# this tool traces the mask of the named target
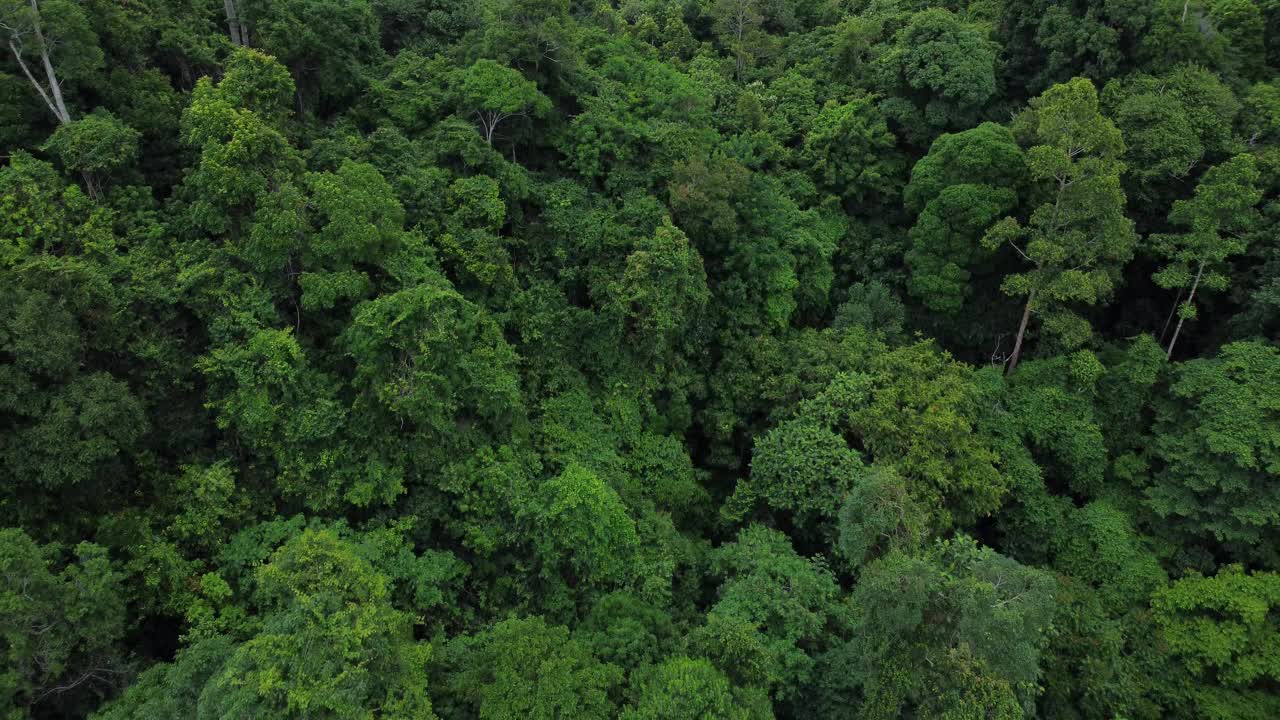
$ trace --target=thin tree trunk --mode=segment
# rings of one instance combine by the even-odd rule
[[[1189,0],[1184,0],[1184,5],[1181,18],[1181,22],[1185,23],[1188,12],[1189,4]]]
[[[1185,288],[1179,288],[1177,297],[1167,317],[1160,336],[1159,342],[1163,343],[1167,335],[1167,332],[1172,319],[1175,315],[1178,307],[1181,302]]]
[[[80,171],[90,197],[95,200],[99,200],[100,194],[96,182],[91,172],[86,170]]]
[[[1036,290],[1032,289],[1028,297],[1017,334],[1014,347],[1007,367],[1005,372],[1006,376],[1014,371],[1019,361],[1021,350],[1026,329],[1028,325],[1031,308],[1033,302],[1036,294]]]
[[[1168,348],[1166,360],[1171,360],[1179,334],[1186,317],[1179,316],[1179,321],[1175,328],[1175,331]],[[1201,278],[1205,263],[1201,262],[1198,268],[1197,273],[1190,290],[1187,302],[1189,304],[1194,301],[1194,296]]]

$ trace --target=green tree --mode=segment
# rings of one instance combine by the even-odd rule
[[[869,97],[863,97],[844,104],[829,101],[811,121],[804,135],[804,143],[800,155],[818,184],[834,193],[859,203],[892,195],[898,190],[904,168],[895,148],[894,140],[883,117]]]
[[[732,687],[726,677],[707,660],[675,657],[665,661],[646,674],[635,704],[624,709],[620,717],[624,720],[710,720],[714,719],[739,720],[773,718],[765,698]]]
[[[998,471],[1000,457],[991,438],[979,431],[981,392],[972,371],[924,342],[875,356],[866,377],[855,383],[835,383],[815,405],[830,407],[827,411],[843,417],[840,423],[854,432],[875,464],[892,465],[906,482],[912,496],[930,510],[931,520],[941,526],[968,523],[997,509],[1011,482]]]
[[[922,556],[911,557],[895,551],[865,568],[853,595],[854,615],[859,618],[850,647],[858,649],[852,667],[837,667],[834,671],[849,674],[841,682],[860,686],[862,702],[859,718],[899,717],[906,713],[927,717],[986,717],[1017,718],[1033,712],[1041,661],[1053,617],[1055,581],[1048,574],[1006,558],[962,535],[954,540],[942,542]]]
[[[1019,130],[1034,144],[1026,153],[1032,179],[1048,185],[1048,200],[1031,211],[1025,224],[1011,217],[996,223],[982,241],[990,251],[1009,245],[1030,268],[1007,277],[1001,287],[1008,296],[1027,297],[1007,370],[1016,370],[1031,313],[1038,310],[1044,317],[1045,326],[1067,349],[1081,345],[1091,334],[1088,324],[1065,307],[1067,303],[1097,304],[1112,295],[1122,265],[1131,258],[1136,240],[1131,221],[1124,215],[1125,198],[1118,179],[1124,165],[1118,160],[1124,149],[1119,130],[1099,113],[1097,92],[1090,81],[1079,77],[1065,84],[1056,85],[1031,102],[1030,109],[1019,118]]]
[[[913,14],[905,25],[895,33],[889,50],[876,59],[876,70],[882,76],[880,82],[888,92],[900,93],[907,98],[928,127],[938,129],[959,128],[972,125],[996,90],[995,66],[997,45],[986,38],[982,28],[967,23],[947,9],[934,7]]]
[[[337,717],[364,717],[372,705],[389,717],[433,717],[427,687],[426,669],[431,647],[413,640],[409,616],[390,607],[388,581],[331,531],[307,531],[282,547],[256,574],[258,602],[265,614],[260,632],[236,648],[202,694],[200,714],[211,717],[266,713],[285,716],[330,715]]]
[[[621,279],[611,288],[610,303],[626,326],[635,348],[648,348],[645,354],[656,359],[669,357],[702,316],[710,295],[702,259],[683,232],[667,223],[656,230],[652,237],[642,239],[627,257]]]
[[[1195,66],[1183,65],[1157,76],[1138,73],[1108,82],[1101,93],[1101,102],[1105,112],[1116,124],[1123,136],[1126,186],[1132,197],[1154,203],[1162,211],[1183,190],[1182,183],[1203,161],[1215,162],[1236,151],[1232,126],[1240,110],[1240,103],[1231,90],[1216,74]]]
[[[102,716],[109,719],[154,717],[168,708],[198,719],[246,716],[363,718],[375,707],[388,718],[435,718],[427,692],[430,645],[413,640],[413,617],[392,607],[390,579],[371,565],[360,547],[331,528],[310,528],[292,537],[251,573],[252,606],[258,611],[243,642],[214,635],[199,640],[179,654],[176,664],[154,668]],[[231,593],[225,581],[206,576],[205,583]]]
[[[732,518],[741,519],[761,500],[773,510],[793,512],[799,525],[806,528],[820,527],[836,516],[842,502],[864,471],[861,455],[849,447],[843,437],[824,424],[809,418],[797,418],[782,423],[760,436],[754,445],[750,476],[741,480],[723,511]]]
[[[378,42],[378,24],[370,0],[343,2],[331,0],[237,0],[238,18],[254,42],[291,70],[299,95],[299,104],[313,104],[325,98],[341,98],[364,88],[365,74],[384,57]]]
[[[1024,187],[1027,176],[1025,157],[1008,128],[986,122],[975,128],[954,134],[943,134],[932,143],[928,153],[916,163],[904,192],[905,209],[918,215],[908,235],[911,245],[904,258],[909,271],[906,289],[922,301],[930,311],[956,316],[975,292],[990,284],[988,276],[995,268],[992,253],[981,246],[980,239],[995,219],[1011,210]],[[975,271],[983,282],[972,282]]]
[[[1151,484],[1144,488],[1148,504],[1161,519],[1181,518],[1172,529],[1184,538],[1215,540],[1238,558],[1260,558],[1275,568],[1277,562],[1275,538],[1280,527],[1280,491],[1270,479],[1280,465],[1276,399],[1280,380],[1280,350],[1259,342],[1241,342],[1224,345],[1216,358],[1189,361],[1175,366],[1167,396],[1155,402],[1156,420],[1152,430],[1151,453],[1157,463]]]
[[[571,570],[566,580],[579,586],[604,585],[624,582],[630,578],[638,542],[635,525],[616,493],[590,471],[578,465],[570,465],[562,474],[543,483],[540,489],[540,502],[536,514],[537,529],[532,536],[538,553],[543,562],[543,573],[556,575],[564,564]]]
[[[221,669],[226,659],[235,649],[235,641],[223,635],[200,641],[178,651],[173,663],[158,663],[140,674],[121,696],[108,704],[92,717],[96,720],[142,720],[153,717],[198,717],[201,694],[213,675]]]
[[[449,60],[442,56],[427,57],[411,50],[405,50],[396,54],[387,65],[384,75],[370,81],[371,103],[402,130],[421,133],[443,117],[450,100],[449,79],[456,69]]]
[[[207,77],[201,78],[192,94],[192,99],[182,118],[182,132],[184,143],[198,150],[199,160],[182,181],[191,198],[190,213],[193,221],[204,230],[237,238],[246,235],[256,206],[272,193],[286,187],[302,168],[302,161],[285,136],[282,125],[287,116],[294,85],[286,69],[269,56],[254,50],[240,49],[229,58],[224,78],[216,85]]]
[[[474,4],[463,0],[373,0],[372,5],[381,22],[383,45],[392,52],[411,46],[426,45],[425,49],[433,52],[442,50],[454,43],[479,23],[480,17]]]
[[[21,71],[61,125],[74,120],[65,99],[62,82],[68,79],[82,81],[101,66],[104,58],[89,16],[80,4],[69,0],[5,0],[0,6],[0,30],[3,34],[8,48]]]
[[[599,661],[563,627],[546,624],[540,616],[525,618],[509,618],[472,637],[454,639],[442,654],[449,699],[453,704],[447,707],[450,717],[474,717],[484,720],[503,720],[521,718],[544,720],[566,717],[602,720],[613,716],[615,708],[609,694],[622,680],[620,668]]]
[[[345,411],[335,398],[333,379],[316,369],[292,331],[261,328],[215,348],[196,362],[210,386],[207,406],[216,413],[217,427],[232,432],[235,438],[273,464],[274,484],[286,495],[299,495],[316,508],[333,504],[345,490],[351,500],[357,498],[355,489],[343,486],[350,478],[344,473],[326,474],[320,483],[318,473],[341,454],[342,447],[333,442],[345,419]],[[368,485],[378,486],[379,492],[393,496],[400,488],[398,481],[391,489],[382,486],[386,479],[362,472],[363,496],[375,495]],[[285,407],[296,409],[293,413],[280,412]]]
[[[907,282],[910,293],[921,299],[929,310],[955,315],[962,309],[973,292],[970,282],[973,274],[971,268],[992,261],[992,252],[978,243],[986,230],[1000,217],[1013,208],[1016,198],[1013,190],[980,185],[965,184],[948,186],[932,199],[919,216],[909,235],[912,247],[905,258],[911,273]]]
[[[1029,96],[1076,75],[1101,80],[1122,74],[1135,63],[1145,61],[1146,66],[1164,68],[1181,61],[1203,59],[1202,50],[1214,41],[1192,28],[1183,29],[1177,22],[1177,12],[1170,13],[1173,0],[1152,3],[1097,0],[1073,0],[1069,3],[1036,0],[1030,5],[1000,5],[988,11],[993,16],[994,38],[1002,47],[1001,79]]]
[[[358,365],[353,384],[365,393],[358,404],[365,413],[387,412],[397,418],[396,424],[409,421],[419,432],[436,434],[441,442],[449,438],[463,417],[490,423],[497,429],[507,426],[520,408],[519,381],[514,369],[517,358],[498,327],[483,310],[463,298],[438,274],[429,282],[367,301],[356,307],[353,319],[341,342]]]
[[[1241,117],[1245,144],[1253,148],[1258,142],[1273,141],[1280,132],[1280,87],[1273,83],[1256,83],[1250,87],[1243,97]]]
[[[1227,275],[1217,269],[1228,257],[1242,253],[1248,248],[1241,234],[1251,228],[1257,216],[1254,208],[1263,195],[1257,186],[1260,176],[1253,156],[1241,155],[1208,170],[1198,183],[1193,199],[1177,201],[1169,217],[1170,223],[1187,227],[1188,233],[1173,235],[1157,235],[1152,238],[1153,250],[1171,261],[1153,276],[1159,286],[1179,289],[1179,298],[1186,292],[1186,302],[1176,305],[1178,320],[1168,346],[1167,358],[1171,359],[1184,321],[1197,315],[1193,301],[1202,284],[1207,289],[1222,290],[1230,283]]]
[[[0,497],[14,520],[33,530],[44,523],[35,519],[48,510],[56,513],[73,526],[87,518],[78,517],[79,497],[100,504],[113,488],[133,487],[128,467],[150,427],[145,397],[152,391],[132,384],[156,366],[130,351],[143,342],[145,280],[135,273],[119,251],[120,238],[113,232],[111,211],[90,202],[81,189],[62,180],[52,166],[20,151],[0,175],[0,326],[0,473],[5,479]],[[103,363],[102,357],[122,358],[121,364]]]
[[[126,125],[106,111],[96,111],[81,119],[61,125],[42,148],[54,153],[67,169],[80,173],[85,180],[90,196],[97,198],[100,193],[98,182],[99,174],[108,173],[133,161],[138,153],[139,133]]]
[[[760,30],[763,21],[762,4],[759,0],[716,0],[710,5],[709,12],[714,30],[723,44],[733,53],[735,61],[735,76],[741,81],[744,70],[755,61],[761,53],[766,35]]]
[[[815,662],[809,651],[830,644],[848,620],[839,601],[839,590],[833,575],[822,559],[798,556],[785,534],[754,524],[742,530],[735,541],[721,547],[716,554],[717,572],[723,578],[715,605],[708,612],[706,625],[696,630],[690,640],[692,647],[709,658],[737,684],[767,688],[776,702],[799,701],[798,695],[813,673]]]
[[[1280,703],[1266,688],[1280,677],[1280,664],[1274,649],[1280,642],[1280,575],[1270,572],[1246,572],[1239,564],[1223,567],[1213,578],[1192,573],[1153,595],[1151,606],[1162,639],[1187,673],[1186,682],[1170,691],[1181,699],[1189,699],[1200,715],[1229,718],[1263,717],[1280,710]]]
[[[480,59],[462,73],[459,85],[459,104],[462,109],[474,115],[480,124],[486,143],[492,145],[494,133],[500,124],[511,117],[530,114],[539,115],[550,110],[550,100],[541,93],[533,82],[527,80],[516,70],[488,59]]]
[[[847,562],[856,567],[865,565],[875,558],[895,550],[910,553],[920,547],[925,537],[926,527],[926,515],[908,491],[903,481],[892,468],[873,467],[859,478],[845,497],[839,513],[839,533],[836,549]]]
[[[124,576],[111,562],[104,548],[90,543],[81,543],[74,548],[74,558],[65,560],[62,548],[55,544],[40,545],[22,530],[9,528],[0,530],[0,646],[5,668],[0,673],[0,712],[7,718],[30,717],[39,709],[61,707],[65,713],[83,712],[85,697],[108,694],[129,672],[117,644],[127,631],[126,597],[119,589]]]
[[[908,212],[919,213],[946,188],[958,185],[971,184],[996,188],[1019,189],[1026,180],[1026,162],[1023,151],[1017,144],[1013,134],[1008,128],[988,121],[963,132],[942,134],[932,143],[927,154],[912,167],[910,182],[904,188],[904,203]]]

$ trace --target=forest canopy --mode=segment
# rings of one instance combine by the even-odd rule
[[[654,720],[1093,718],[1263,720],[1280,717],[1280,0],[0,0],[0,719],[371,718]]]

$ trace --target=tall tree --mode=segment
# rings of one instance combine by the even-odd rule
[[[1087,322],[1068,310],[1067,303],[1096,304],[1111,296],[1123,265],[1132,257],[1136,239],[1132,222],[1124,214],[1125,197],[1120,185],[1122,142],[1119,130],[1099,112],[1097,91],[1091,81],[1079,78],[1054,86],[1030,103],[1029,109],[1020,116],[1014,131],[1032,144],[1026,155],[1032,178],[1047,185],[1047,200],[1034,209],[1023,223],[1009,216],[992,227],[982,242],[991,251],[1008,244],[1029,269],[1006,277],[1001,288],[1007,295],[1026,298],[1007,372],[1014,372],[1021,356],[1024,339],[1032,312],[1041,313],[1045,329],[1055,334],[1064,348],[1079,346],[1092,334]]]
[[[1157,235],[1152,237],[1153,250],[1170,261],[1153,276],[1157,284],[1166,288],[1178,288],[1180,298],[1185,292],[1186,300],[1175,304],[1178,320],[1167,349],[1167,358],[1171,359],[1184,322],[1196,318],[1195,297],[1200,288],[1223,290],[1229,283],[1229,278],[1219,267],[1228,257],[1243,253],[1247,248],[1244,233],[1252,227],[1259,216],[1253,207],[1263,198],[1258,185],[1260,174],[1255,159],[1249,155],[1241,155],[1208,170],[1198,184],[1193,199],[1177,201],[1169,217],[1170,222],[1187,228],[1187,233]]]
[[[517,70],[503,66],[489,59],[481,59],[461,74],[460,82],[460,104],[462,108],[474,114],[480,124],[486,143],[492,145],[494,134],[500,124],[512,117],[543,113],[549,109],[551,103],[538,89],[534,83],[525,79]]]
[[[715,0],[710,9],[714,29],[733,53],[735,61],[735,77],[741,81],[744,70],[755,60],[759,50],[760,38],[760,29],[763,19],[759,0]]]

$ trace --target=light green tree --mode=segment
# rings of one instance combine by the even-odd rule
[[[733,688],[726,677],[707,660],[684,657],[672,657],[646,673],[636,703],[624,709],[620,716],[622,720],[763,720],[773,716],[766,696]]]
[[[1280,533],[1280,488],[1272,481],[1280,465],[1280,409],[1275,401],[1280,394],[1280,352],[1274,346],[1255,341],[1231,343],[1223,347],[1216,358],[1193,360],[1175,365],[1167,397],[1155,401],[1155,418],[1149,451],[1157,462],[1151,484],[1144,488],[1148,504],[1160,518],[1178,518],[1168,526],[1180,537],[1219,542],[1237,558],[1258,558],[1274,564],[1279,554],[1276,543]]]
[[[1280,574],[1272,572],[1247,572],[1239,565],[1229,565],[1210,578],[1192,573],[1153,595],[1151,607],[1162,640],[1187,673],[1185,682],[1168,689],[1176,698],[1189,700],[1202,716],[1238,719],[1273,716],[1280,708],[1280,702],[1267,688],[1280,678],[1280,659],[1275,651],[1280,641]]]
[[[511,117],[531,114],[538,115],[550,110],[550,100],[540,92],[534,83],[526,79],[516,70],[489,59],[481,59],[462,72],[459,85],[459,103],[462,109],[474,115],[480,124],[486,143],[492,145],[494,133],[500,124]]]
[[[232,717],[330,718],[367,719],[374,707],[382,717],[402,719],[433,718],[427,673],[432,646],[413,639],[413,617],[393,607],[391,579],[369,562],[369,550],[328,527],[312,527],[290,538],[251,573],[251,606],[258,614],[243,625],[249,635],[242,640],[219,634],[205,635],[180,653],[175,663],[152,668],[120,699],[99,716],[104,720],[124,720],[176,715],[210,720]],[[229,599],[232,588],[213,574],[201,580],[221,602]]]

